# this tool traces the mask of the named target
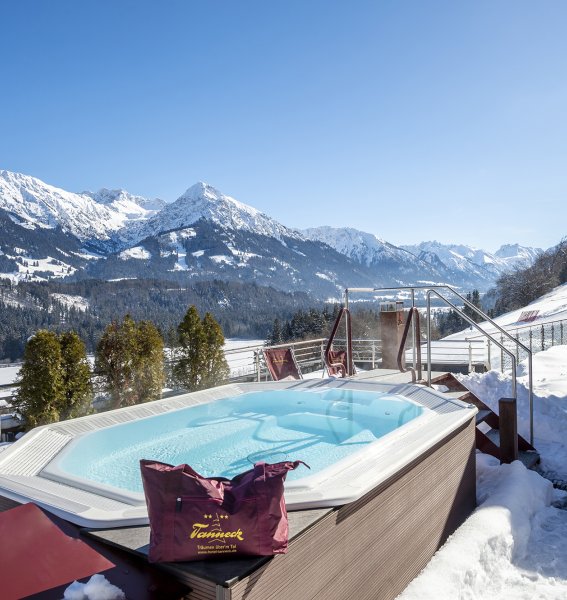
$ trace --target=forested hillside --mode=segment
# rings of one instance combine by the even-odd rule
[[[89,352],[93,351],[106,325],[129,314],[136,320],[149,320],[156,324],[167,341],[190,305],[195,305],[201,313],[211,312],[220,324],[226,337],[245,337],[265,338],[270,333],[275,315],[287,320],[298,310],[316,306],[316,302],[305,293],[283,293],[272,288],[236,282],[196,282],[189,287],[156,280],[128,280],[109,282],[90,280],[68,283],[54,281],[38,283],[21,283],[15,287],[7,280],[0,280],[0,359],[16,360],[22,356],[26,340],[37,330],[42,328],[58,331],[75,330],[86,345]]]

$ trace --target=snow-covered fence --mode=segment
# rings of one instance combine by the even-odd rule
[[[546,350],[554,346],[567,344],[567,320],[559,320],[506,329],[515,339],[535,353]],[[504,371],[511,368],[511,358],[488,339],[486,343],[486,360],[490,368]],[[518,345],[499,335],[499,342],[513,352],[518,363],[527,357],[527,353]],[[472,338],[467,340],[477,340],[482,336],[476,336]]]

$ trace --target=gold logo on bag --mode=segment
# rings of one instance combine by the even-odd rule
[[[203,515],[205,519],[212,519],[213,522],[212,527],[209,531],[209,524],[203,523],[193,523],[193,529],[190,535],[190,539],[207,539],[211,542],[217,542],[226,543],[226,540],[235,538],[240,541],[244,541],[243,532],[240,528],[234,531],[223,531],[220,522],[221,519],[228,519],[228,515],[219,515],[216,512],[214,520],[211,515]]]

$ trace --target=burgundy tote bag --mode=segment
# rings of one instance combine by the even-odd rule
[[[273,555],[287,552],[288,538],[288,524],[284,496],[284,481],[288,471],[297,468],[302,461],[289,461],[271,464],[259,462],[252,469],[236,476],[231,480],[221,477],[203,477],[186,464],[175,466],[151,460],[141,460],[140,465],[150,524],[150,537],[149,562],[186,561],[254,555]]]

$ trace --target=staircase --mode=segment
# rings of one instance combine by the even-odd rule
[[[451,373],[446,373],[432,379],[431,384],[438,386],[443,386],[448,389],[443,393],[453,398],[476,406],[478,410],[476,417],[476,448],[482,452],[493,456],[500,460],[501,456],[500,443],[500,417],[475,395],[471,392]],[[526,467],[531,469],[536,467],[540,460],[539,455],[533,446],[526,440],[518,434],[518,458]]]

